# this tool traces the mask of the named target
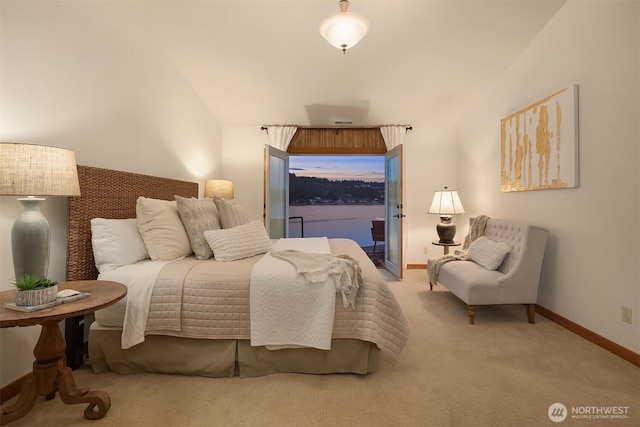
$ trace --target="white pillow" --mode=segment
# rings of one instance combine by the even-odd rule
[[[152,260],[157,261],[170,261],[190,255],[192,251],[188,237],[179,215],[176,202],[149,198],[139,197],[136,204],[136,212],[139,231]]]
[[[510,252],[511,248],[506,244],[493,241],[484,236],[481,236],[469,245],[468,256],[474,261],[485,268],[491,270],[495,270],[500,266],[506,255]]]
[[[128,219],[112,219],[96,218],[91,220],[92,244],[95,263],[99,273],[110,271],[122,266],[131,264],[149,257],[149,255],[138,229],[136,218]]]
[[[215,261],[232,261],[249,257],[265,253],[271,249],[272,243],[261,221],[257,220],[232,228],[216,230],[209,230],[204,232],[204,236],[212,249]]]

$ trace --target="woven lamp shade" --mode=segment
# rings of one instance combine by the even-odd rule
[[[31,196],[80,196],[80,190],[74,151],[67,149],[41,145],[1,142],[0,147],[0,195]]]
[[[215,196],[220,198],[227,199],[234,199],[234,188],[233,181],[227,180],[207,180],[205,184],[204,197],[210,198]]]

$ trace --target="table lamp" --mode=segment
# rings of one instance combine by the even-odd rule
[[[444,190],[436,190],[428,213],[440,215],[440,222],[437,226],[437,232],[440,239],[438,243],[453,243],[456,232],[456,226],[452,222],[452,215],[464,214],[465,212],[456,190],[450,190],[445,185]]]
[[[208,198],[216,196],[223,199],[234,199],[234,188],[233,181],[227,180],[208,180],[205,182],[204,197]]]
[[[16,278],[29,274],[47,279],[50,247],[50,231],[49,224],[39,209],[45,200],[42,196],[80,196],[80,191],[74,152],[70,150],[56,147],[31,144],[0,142],[0,195],[28,196],[16,199],[22,204],[24,210],[14,223],[11,233],[14,270]]]

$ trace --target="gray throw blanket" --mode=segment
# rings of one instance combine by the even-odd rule
[[[468,260],[467,251],[472,242],[484,234],[484,231],[489,217],[485,215],[480,215],[474,219],[469,232],[464,241],[462,250],[456,250],[453,255],[445,255],[435,260],[435,262],[428,264],[427,269],[428,267],[429,283],[432,285],[437,285],[438,281],[438,277],[441,266],[449,262],[459,260]]]
[[[345,309],[349,304],[356,310],[356,297],[361,281],[361,269],[357,261],[347,255],[341,255],[335,256],[327,254],[312,253],[293,250],[285,250],[279,251],[271,252],[271,256],[287,261],[295,267],[297,272],[303,276],[308,283],[316,283],[325,281],[331,276],[334,280],[336,288],[336,292],[341,294]]]

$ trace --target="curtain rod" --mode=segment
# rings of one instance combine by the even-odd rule
[[[380,128],[386,126],[405,126],[406,131],[414,130],[411,125],[379,125],[357,126],[310,126],[312,125],[307,126],[287,125],[264,125],[259,129],[268,133],[268,126],[294,126],[298,128],[305,129],[359,129]]]

